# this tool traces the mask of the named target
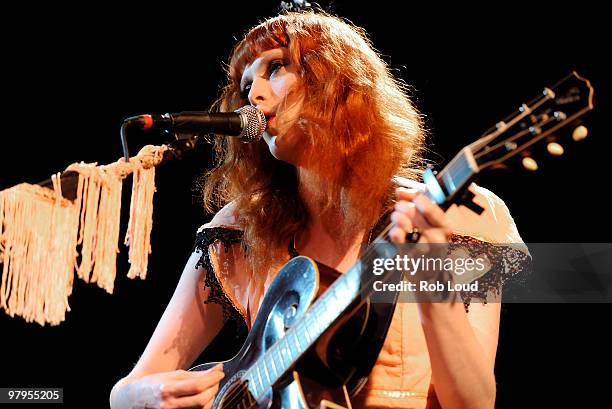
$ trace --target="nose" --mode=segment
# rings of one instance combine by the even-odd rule
[[[270,97],[270,89],[266,79],[261,77],[257,77],[251,82],[251,87],[249,91],[248,98],[251,105],[256,106],[268,101]]]

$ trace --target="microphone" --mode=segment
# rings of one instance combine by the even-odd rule
[[[166,130],[178,134],[191,134],[214,133],[237,137],[246,143],[258,141],[262,137],[267,125],[265,114],[256,107],[248,105],[240,108],[233,112],[186,111],[178,113],[168,113],[161,115],[141,115],[128,118],[123,122],[127,125],[134,124],[140,126],[142,130],[157,129]]]

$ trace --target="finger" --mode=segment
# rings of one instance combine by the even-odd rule
[[[211,368],[204,372],[215,371],[223,371],[223,363],[220,363]]]
[[[412,220],[404,213],[396,211],[391,214],[391,220],[394,224],[394,227],[399,227],[404,230],[405,233],[411,232],[414,226]]]
[[[200,377],[204,374],[209,374],[215,372],[223,372],[223,364],[221,363],[202,371],[178,371],[180,372],[184,372],[184,378],[196,378]]]
[[[412,201],[404,200],[400,200],[395,203],[394,210],[407,214],[411,218],[417,211],[415,203]]]
[[[395,226],[390,229],[389,234],[388,234],[391,241],[396,244],[404,244],[406,239],[406,233],[402,228]]]
[[[204,374],[198,374],[201,376],[190,379],[181,380],[164,385],[161,391],[163,397],[175,397],[198,394],[214,385],[217,385],[224,376],[224,373],[220,371],[215,371],[202,376]]]
[[[171,407],[184,408],[201,408],[213,403],[219,388],[219,385],[217,384],[195,395],[182,397],[175,399],[170,400],[169,403]]]
[[[390,218],[395,227],[399,227],[404,230],[404,232],[394,231],[390,237],[395,244],[403,244],[405,241],[405,235],[413,230],[414,225],[411,219],[415,216],[417,212],[414,203],[408,201],[400,200],[395,205],[395,211],[391,214]],[[398,242],[400,234],[402,235],[402,240]]]
[[[420,195],[414,199],[414,202],[418,211],[423,215],[428,223],[429,224],[436,227],[447,226],[447,220],[446,215],[442,209],[431,201],[430,199],[423,195]]]
[[[417,196],[421,194],[422,192],[416,189],[401,187],[400,187],[396,189],[396,198],[399,200],[403,200],[410,201],[414,200]]]
[[[200,376],[205,373],[210,373],[213,371],[218,371],[223,369],[222,363],[203,371],[199,370],[192,371],[184,370],[177,370],[173,371],[177,379],[187,379],[196,378]]]
[[[451,229],[444,226],[440,227],[436,227],[429,224],[424,215],[417,211],[412,220],[413,225],[418,228],[421,232],[421,236],[418,243],[447,243],[450,237],[451,233]]]
[[[203,391],[204,387],[201,382],[196,379],[188,379],[190,380],[185,380],[173,382],[165,384],[161,387],[161,396],[165,399],[175,397],[185,396],[189,396],[197,394]]]

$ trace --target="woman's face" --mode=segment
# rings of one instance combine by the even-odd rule
[[[275,158],[297,165],[300,161],[300,133],[296,126],[282,127],[290,131],[280,134],[276,126],[276,113],[282,106],[284,113],[283,118],[288,124],[298,119],[301,102],[292,91],[298,83],[299,77],[296,67],[291,62],[288,48],[275,48],[260,53],[252,63],[246,66],[241,79],[240,87],[243,96],[249,100],[250,104],[262,110],[267,119],[267,127],[263,137],[268,146],[271,153]]]

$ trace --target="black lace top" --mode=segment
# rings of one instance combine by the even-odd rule
[[[243,232],[240,230],[224,227],[213,227],[209,228],[203,228],[197,232],[193,251],[200,251],[202,254],[195,268],[202,267],[206,270],[204,285],[210,289],[210,293],[205,303],[215,303],[221,305],[225,321],[232,321],[238,326],[246,326],[246,322],[239,309],[230,299],[223,289],[220,282],[215,274],[208,249],[210,245],[217,241],[221,242],[226,252],[228,251],[231,246],[242,242]]]
[[[489,272],[479,279],[479,290],[471,292],[462,290],[461,295],[467,312],[470,303],[474,300],[486,302],[489,291],[499,295],[502,287],[510,280],[523,279],[529,270],[531,258],[528,254],[512,247],[493,244],[468,236],[453,234],[450,239],[449,253],[456,247],[460,246],[470,252],[470,257],[476,257],[481,254],[486,254],[492,264]],[[224,320],[234,321],[238,325],[246,325],[246,319],[225,292],[214,271],[208,249],[210,245],[217,241],[221,241],[226,253],[233,244],[242,243],[243,231],[226,227],[212,227],[201,229],[197,234],[193,250],[200,250],[202,254],[197,264],[197,268],[201,266],[206,270],[206,275],[204,285],[210,289],[209,297],[205,303],[216,303],[221,305],[223,312]],[[290,243],[289,252],[292,257],[299,255]]]

